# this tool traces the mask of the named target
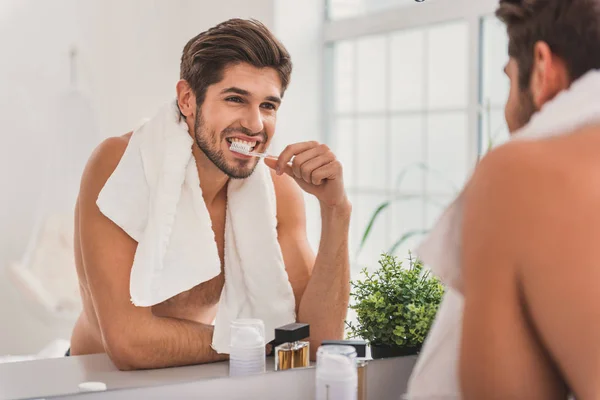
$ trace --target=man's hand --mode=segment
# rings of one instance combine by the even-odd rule
[[[305,191],[315,196],[324,205],[330,207],[342,206],[349,203],[344,188],[342,166],[333,153],[326,145],[312,141],[288,145],[276,160],[266,158],[265,163],[279,175],[285,173],[294,178],[300,187]]]

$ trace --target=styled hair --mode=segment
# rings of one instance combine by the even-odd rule
[[[519,68],[519,85],[521,89],[526,89],[529,85],[532,73],[534,57],[533,53],[536,42],[541,41],[547,43],[552,52],[563,60],[566,66],[571,82],[578,79],[590,70],[600,68],[600,0],[500,0],[496,15],[506,25],[509,41],[508,52],[511,57],[515,59]]]
[[[180,67],[180,78],[187,81],[196,97],[198,106],[203,103],[208,87],[223,80],[224,71],[227,67],[243,63],[247,63],[257,68],[273,68],[279,74],[283,94],[289,85],[292,68],[291,56],[279,40],[271,33],[267,27],[257,20],[231,19],[193,37],[184,47]]]

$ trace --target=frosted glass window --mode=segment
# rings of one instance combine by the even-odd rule
[[[385,189],[387,185],[386,150],[387,149],[386,136],[386,120],[382,117],[364,117],[358,119],[357,124],[358,131],[357,132],[356,143],[358,152],[357,163],[357,186],[364,189]]]
[[[425,34],[425,29],[410,30],[392,34],[390,40],[390,62],[391,66],[390,77],[391,82],[390,105],[391,110],[395,111],[416,110],[422,110],[425,106],[424,80],[425,76],[424,60],[425,46],[424,48]]]
[[[360,254],[357,260],[362,265],[371,267],[375,267],[380,254],[388,250],[389,242],[388,228],[391,212],[389,208],[383,211],[373,225],[363,249]],[[354,202],[353,214],[354,224],[354,242],[357,250],[361,239],[375,210],[383,203],[388,200],[386,196],[365,194],[356,196]]]
[[[427,104],[430,109],[464,108],[467,104],[468,83],[468,31],[466,22],[461,21],[442,25],[431,27],[428,32],[427,59],[428,80],[427,87]]]
[[[424,137],[424,117],[418,114],[414,115],[392,117],[391,122],[391,144],[387,150],[391,165],[389,186],[394,191],[422,193],[424,189],[424,170],[417,165],[425,162],[423,141]]]
[[[354,42],[346,41],[335,43],[333,52],[334,56],[333,68],[334,88],[335,111],[340,112],[351,112],[354,110],[355,98],[355,46]]]
[[[357,103],[359,112],[371,112],[384,111],[386,107],[386,70],[387,38],[384,36],[371,36],[357,40],[357,70],[358,74],[357,89]]]
[[[348,198],[352,205],[352,210],[350,226],[349,233],[349,242],[350,256],[351,260],[354,260],[356,251],[360,242],[359,235],[364,230],[364,226],[361,226],[358,216],[359,208],[358,200],[359,196],[355,191],[349,191],[348,194]]]
[[[450,199],[463,184],[472,166],[467,165],[468,145],[468,98],[469,44],[467,23],[462,20],[349,39],[333,44],[333,66],[327,69],[332,73],[333,89],[331,101],[326,107],[331,113],[325,117],[330,120],[329,141],[344,166],[346,187],[354,208],[350,230],[350,247],[353,271],[363,265],[375,266],[380,254],[390,250],[391,246],[405,234],[423,230],[441,207],[430,204],[433,198]],[[356,258],[360,240],[373,213],[385,201],[394,201],[380,216],[360,257]],[[405,259],[423,235],[415,234],[395,249],[395,254]],[[356,0],[353,6],[364,7],[376,0]]]
[[[428,193],[448,193],[464,184],[467,171],[466,166],[468,137],[466,112],[451,112],[447,113],[441,113],[429,114],[427,118],[427,145],[428,153],[427,164],[438,173],[428,175]]]
[[[503,109],[490,109],[489,111],[485,110],[482,115],[481,126],[481,146],[480,150],[481,154],[486,153],[490,148],[495,147],[507,141],[509,137],[508,127],[507,127]]]
[[[403,241],[397,247],[394,254],[400,257],[404,258],[408,255],[408,251],[415,248],[418,241],[423,239],[423,235],[417,234],[411,236],[404,239],[407,234],[423,230],[424,204],[422,196],[416,197],[397,198],[391,205],[390,237],[388,250],[398,242]]]
[[[334,124],[335,140],[333,149],[337,157],[342,164],[344,172],[344,177],[345,185],[349,187],[354,187],[356,184],[355,165],[357,161],[355,157],[355,146],[356,140],[354,120],[352,118],[342,117],[335,119]]]
[[[482,61],[482,103],[485,104],[489,101],[492,106],[497,107],[503,107],[508,97],[509,89],[510,85],[508,77],[504,74],[503,70],[508,60],[508,37],[506,31],[505,25],[495,17],[488,17],[483,20],[482,26],[483,30]]]
[[[494,16],[489,16],[482,19],[482,38],[483,42],[481,58],[482,72],[482,82],[480,99],[481,103],[480,134],[480,154],[484,154],[492,147],[498,146],[508,140],[509,136],[504,115],[504,106],[508,97],[510,86],[510,82],[503,70],[509,59],[508,54],[508,38],[504,24]]]

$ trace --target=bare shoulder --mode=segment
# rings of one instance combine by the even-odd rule
[[[600,143],[600,127],[588,127],[569,134],[541,140],[513,140],[497,148],[484,157],[475,170],[466,190],[467,199],[473,201],[483,196],[494,203],[511,204],[514,208],[520,204],[529,205],[542,199],[545,204],[553,204],[557,206],[565,202],[571,202],[587,198],[600,196],[600,159],[597,154]]]
[[[517,211],[515,206],[526,207],[529,203],[528,199],[531,193],[538,193],[543,182],[538,176],[543,174],[543,162],[538,153],[542,151],[531,143],[523,141],[511,141],[491,151],[480,161],[466,187],[464,192],[466,217],[465,226],[468,227],[471,222],[477,223],[481,222],[484,215],[488,223],[494,223],[496,218],[502,219],[507,217],[507,213],[511,215]]]
[[[304,226],[305,222],[305,205],[302,191],[294,180],[286,174],[278,175],[271,169],[271,176],[274,184],[277,206],[277,217],[279,226],[300,225]]]
[[[518,186],[520,181],[527,180],[533,175],[542,171],[545,157],[543,155],[544,151],[540,148],[539,144],[531,141],[523,141],[515,140],[507,143],[492,150],[484,156],[476,167],[473,175],[467,187],[467,192],[480,191],[486,188],[493,187],[497,189],[499,185]]]
[[[600,131],[596,128],[587,128],[568,135],[542,140],[515,140],[497,148],[484,157],[477,167],[465,190],[463,239],[476,241],[483,236],[482,232],[489,232],[489,237],[502,241],[504,246],[522,254],[540,254],[539,248],[547,248],[545,255],[553,249],[564,249],[564,245],[554,246],[565,239],[565,232],[580,235],[588,235],[595,230],[594,226],[600,226],[600,158],[596,156],[600,145]]]
[[[101,142],[92,153],[87,163],[82,176],[79,197],[85,199],[90,196],[97,196],[108,179],[114,171],[119,163],[128,145],[132,133],[131,132],[121,136],[108,138]]]

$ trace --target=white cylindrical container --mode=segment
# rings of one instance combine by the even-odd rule
[[[357,396],[357,383],[356,350],[351,346],[345,346],[330,345],[318,347],[317,355],[316,382],[316,400],[356,400]]]
[[[231,322],[230,355],[229,365],[230,369],[230,376],[240,376],[265,373],[265,356],[266,358],[265,344],[264,325],[262,321],[258,319],[238,319]]]

